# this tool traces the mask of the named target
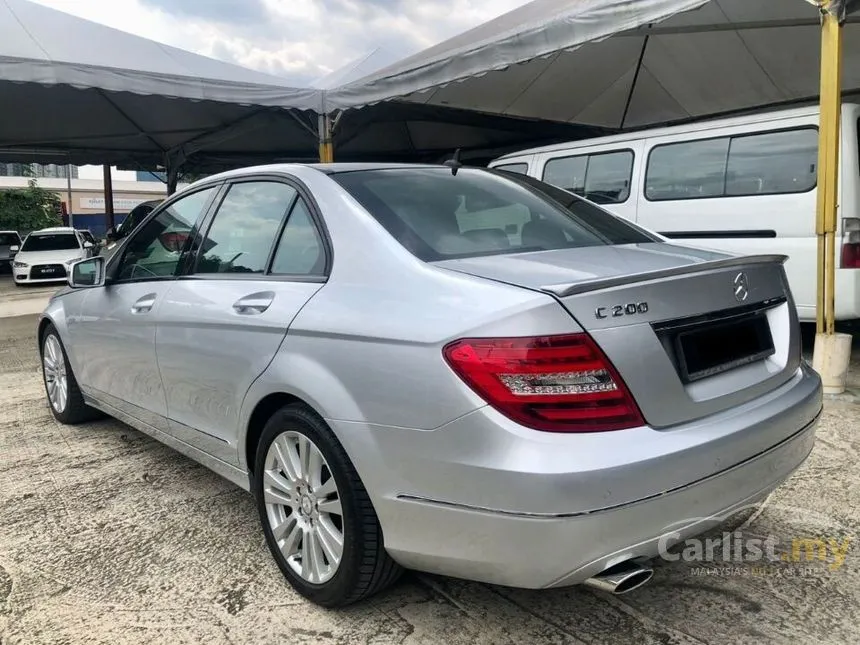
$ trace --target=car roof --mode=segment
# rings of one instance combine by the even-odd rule
[[[77,231],[73,228],[69,227],[50,227],[34,231],[30,234],[36,235],[46,233],[44,234],[52,233],[69,233],[73,234]]]
[[[441,164],[391,163],[377,162],[337,162],[333,163],[289,163],[258,165],[235,169],[208,176],[197,181],[192,186],[202,185],[211,182],[257,174],[274,173],[289,173],[299,168],[310,168],[328,175],[348,172],[393,169],[409,169],[424,168],[441,169],[447,167]],[[483,169],[483,168],[463,165],[465,167]]]

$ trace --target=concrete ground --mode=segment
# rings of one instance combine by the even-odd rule
[[[855,643],[860,633],[860,544],[843,542],[860,536],[860,404],[828,399],[815,450],[805,465],[756,512],[743,518],[744,537],[831,538],[848,547],[844,562],[787,562],[720,572],[727,563],[656,562],[653,582],[630,594],[615,597],[581,587],[547,591],[525,591],[409,573],[395,588],[369,601],[340,611],[323,610],[304,601],[289,588],[267,551],[250,496],[201,467],[121,423],[110,419],[74,427],[57,425],[46,405],[34,336],[35,315],[0,318],[0,644],[5,645],[225,643],[420,644],[583,643]],[[860,386],[857,362],[851,376],[854,387]],[[534,557],[525,543],[521,557]]]

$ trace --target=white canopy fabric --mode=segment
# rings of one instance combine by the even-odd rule
[[[188,160],[211,169],[278,159],[315,159],[317,146],[316,115],[322,108],[322,92],[315,88],[289,88],[283,79],[167,46],[23,0],[0,0],[0,157],[5,161],[84,164],[89,163],[120,163],[130,167],[178,166]]]
[[[318,110],[321,106],[321,93],[315,89],[289,88],[283,79],[171,47],[22,0],[0,0],[0,79],[54,85],[63,84],[81,89],[94,88],[110,91],[252,105]]]
[[[327,110],[357,108],[394,100],[616,129],[638,127],[814,98],[818,94],[820,37],[819,10],[811,1],[795,0],[538,0],[348,85],[326,92]],[[846,62],[860,59],[860,25],[849,18],[845,27],[844,52]],[[847,92],[860,91],[860,65],[844,65],[843,85]],[[857,9],[858,0],[846,0],[840,8],[849,13]]]

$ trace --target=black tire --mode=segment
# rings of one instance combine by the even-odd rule
[[[332,432],[321,418],[303,404],[290,404],[277,411],[265,425],[256,450],[254,477],[254,492],[267,545],[283,574],[296,591],[316,604],[330,608],[348,605],[377,593],[394,583],[401,576],[402,568],[392,560],[385,550],[381,526],[367,492],[348,456]],[[263,480],[266,456],[273,441],[285,431],[300,433],[312,441],[322,454],[329,466],[337,487],[343,513],[343,555],[336,572],[327,582],[314,584],[303,579],[289,566],[274,537],[268,519],[263,493]]]
[[[83,397],[70,364],[63,344],[56,327],[52,324],[47,324],[39,342],[42,375],[49,407],[57,420],[64,424],[72,425],[100,418],[102,413],[85,404]],[[50,335],[56,338],[65,365],[68,394],[66,405],[62,411],[58,411],[52,403],[50,398],[44,363],[45,345]]]

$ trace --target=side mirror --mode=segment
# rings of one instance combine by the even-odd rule
[[[71,288],[82,288],[103,286],[105,282],[105,259],[101,256],[96,256],[77,261],[70,265],[68,276],[68,283]]]
[[[9,251],[12,253],[17,253],[20,249],[19,245],[13,245],[9,247]]]
[[[94,246],[92,242],[88,241],[84,241],[83,246],[84,249],[90,249],[94,248]]]

